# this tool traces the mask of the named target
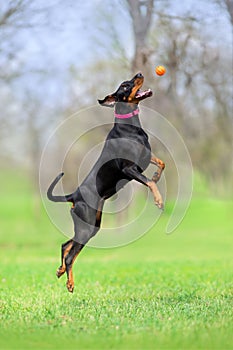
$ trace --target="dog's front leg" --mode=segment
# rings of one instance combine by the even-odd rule
[[[155,203],[158,207],[159,209],[163,209],[163,202],[162,197],[155,182],[154,181],[149,179],[138,171],[136,165],[132,165],[132,166],[127,167],[122,170],[125,175],[130,179],[133,180],[133,179],[145,185],[150,188],[150,189],[153,194]]]
[[[152,156],[150,162],[150,163],[155,165],[159,168],[158,169],[154,174],[152,178],[152,180],[156,183],[158,182],[165,167],[165,163],[161,160],[158,158],[154,156]]]

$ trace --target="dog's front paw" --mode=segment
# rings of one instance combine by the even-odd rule
[[[150,181],[149,183],[148,181],[148,186],[152,192],[154,197],[154,201],[156,205],[158,208],[163,210],[164,207],[162,197],[159,191],[157,186],[154,181]]]
[[[157,197],[155,199],[155,204],[159,209],[164,210],[164,206],[163,201],[161,196]]]

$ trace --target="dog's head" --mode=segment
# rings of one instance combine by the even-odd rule
[[[124,103],[138,105],[138,103],[148,97],[152,96],[152,92],[150,89],[143,91],[140,90],[143,84],[144,78],[142,74],[138,72],[132,79],[128,81],[124,81],[114,93],[106,96],[103,100],[98,100],[99,104],[103,106],[109,107],[113,107],[118,103]]]

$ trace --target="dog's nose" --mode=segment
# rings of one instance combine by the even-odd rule
[[[143,76],[141,72],[139,72],[138,74],[137,72],[136,78],[143,78]]]

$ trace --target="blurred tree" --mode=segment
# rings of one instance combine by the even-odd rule
[[[190,150],[195,168],[205,173],[209,180],[213,180],[215,192],[218,187],[217,185],[218,181],[228,183],[228,187],[232,179],[232,151],[233,147],[232,140],[233,127],[232,112],[232,78],[229,70],[232,65],[232,57],[228,55],[223,45],[219,45],[213,41],[213,37],[202,31],[203,26],[203,22],[199,20],[191,22],[182,21],[178,24],[171,21],[166,22],[163,33],[166,37],[162,41],[166,43],[163,48],[164,61],[169,70],[168,86],[161,86],[162,90],[162,99],[158,101],[160,105],[163,99],[163,112],[173,118],[173,122],[181,133]],[[221,172],[219,168],[219,161],[221,164]],[[159,104],[158,108],[162,108]]]
[[[42,25],[42,19],[41,14],[46,12],[46,5],[42,8],[37,4],[36,0],[12,0],[10,1],[1,2],[0,7],[0,83],[7,82],[25,73],[24,68],[24,63],[21,56],[22,42],[17,35],[19,32],[29,28],[34,28],[35,26]]]
[[[129,11],[130,16],[132,20],[133,35],[134,39],[135,47],[134,56],[132,62],[132,71],[135,72],[140,71],[143,67],[145,71],[147,71],[146,67],[148,66],[151,51],[149,49],[147,41],[152,19],[154,4],[154,0],[127,0]]]
[[[224,3],[222,4],[226,6],[225,7],[229,15],[230,20],[233,27],[233,0],[217,0],[220,1],[220,5],[222,1]]]
[[[25,8],[26,2],[18,0],[13,1],[1,2],[0,7],[0,92],[1,100],[4,101],[0,116],[1,126],[0,131],[1,151],[3,157],[8,148],[5,144],[7,139],[6,130],[12,128],[12,118],[14,115],[14,110],[15,104],[14,97],[9,85],[11,80],[19,76],[22,68],[22,64],[18,56],[19,51],[16,45],[12,43],[12,42],[19,27],[22,26],[22,19]],[[4,157],[5,163],[7,157]]]
[[[43,110],[44,115],[49,114],[48,109],[43,103],[34,88],[36,85],[33,75],[48,77],[46,67],[43,69],[37,68],[39,60],[34,65],[30,65],[27,55],[27,42],[24,35],[29,32],[33,33],[36,28],[41,28],[47,24],[47,16],[50,5],[41,3],[35,0],[12,0],[0,3],[0,97],[3,102],[0,117],[1,124],[0,133],[0,157],[5,161],[0,163],[3,166],[11,165],[19,166],[27,170],[31,176],[29,177],[35,189],[38,190],[38,169],[43,137],[48,127],[48,123],[46,119],[41,116]],[[51,116],[50,125],[53,119]]]

